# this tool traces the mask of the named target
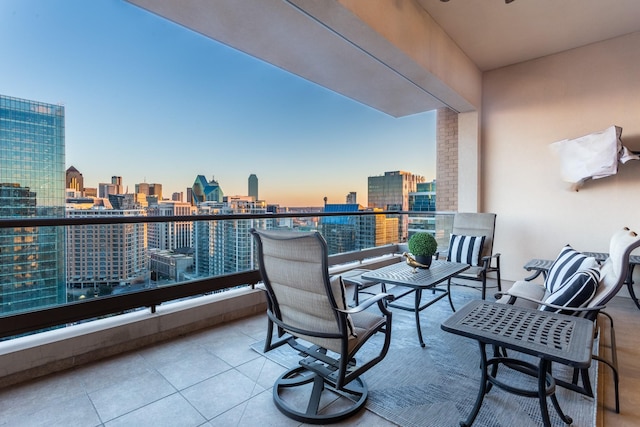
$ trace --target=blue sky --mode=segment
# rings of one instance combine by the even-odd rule
[[[137,182],[161,183],[166,198],[174,191],[186,192],[198,174],[217,179],[226,195],[247,195],[247,177],[254,172],[259,178],[259,198],[285,206],[319,206],[326,195],[330,203],[344,203],[346,194],[356,190],[359,204],[367,205],[367,177],[401,169],[435,179],[435,111],[397,119],[392,117],[221,44],[120,0],[0,0],[0,94],[66,106],[66,167],[73,165],[83,174],[86,187],[97,187],[98,182],[110,182],[112,175],[123,176],[123,183],[132,192]]]

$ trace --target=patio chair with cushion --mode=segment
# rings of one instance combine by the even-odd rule
[[[354,308],[348,308],[341,276],[330,277],[328,270],[328,249],[324,238],[316,232],[268,231],[251,229],[256,242],[259,267],[267,294],[268,331],[264,351],[267,352],[286,343],[298,352],[302,357],[297,366],[288,370],[277,379],[273,388],[274,403],[281,412],[297,421],[316,424],[340,421],[362,408],[368,396],[367,386],[361,376],[385,357],[390,345],[392,316],[383,303],[392,297],[385,294],[375,295]],[[378,333],[382,334],[381,340],[367,341]],[[364,310],[377,303],[378,310]],[[366,343],[366,356],[359,352]],[[336,399],[343,400],[338,404],[332,402]],[[274,337],[274,324],[277,330]]]
[[[599,333],[596,323],[599,318],[606,317],[610,323],[610,331],[609,338],[611,357],[608,359],[600,355],[594,355],[593,358],[606,364],[613,370],[616,412],[619,412],[619,383],[615,335],[613,319],[603,311],[607,302],[611,300],[624,285],[629,267],[629,258],[632,251],[640,246],[640,236],[626,227],[611,236],[609,248],[609,256],[600,266],[594,258],[584,255],[568,245],[563,248],[549,270],[544,285],[524,280],[515,282],[508,292],[495,294],[500,302],[537,308],[543,310],[584,317],[594,322],[594,333]],[[557,384],[592,397],[593,393],[587,368],[575,373],[571,384],[556,379]],[[582,380],[582,386],[578,386],[578,372]]]
[[[463,213],[455,213],[447,254],[447,261],[459,262],[469,264],[470,268],[448,280],[447,289],[450,293],[451,284],[477,288],[482,292],[482,299],[486,299],[487,275],[494,272],[498,291],[501,291],[500,265],[500,253],[493,253],[493,247],[496,217],[494,213]],[[481,283],[477,286],[465,282],[470,280]],[[456,279],[464,279],[465,283],[453,280]]]

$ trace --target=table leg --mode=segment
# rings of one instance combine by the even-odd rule
[[[546,399],[547,395],[546,391],[547,389],[546,385],[547,381],[546,374],[547,374],[548,364],[546,360],[541,358],[539,363],[538,380],[538,395],[541,412],[543,423],[545,427],[550,427],[551,424],[550,421]]]
[[[422,291],[421,287],[415,290],[415,316],[417,332],[419,340],[420,346],[424,348],[425,344],[422,337],[420,319],[420,306]]]
[[[482,342],[478,341],[480,347],[481,361],[481,380],[479,389],[476,401],[473,409],[471,413],[468,417],[466,421],[461,421],[460,424],[461,427],[470,427],[473,423],[479,411],[488,388],[487,371],[487,359],[485,350],[486,344]]]
[[[546,398],[548,394],[556,411],[562,420],[564,422],[569,425],[573,422],[572,418],[564,414],[555,395],[555,382],[549,373],[551,362],[540,358],[538,374],[538,394],[540,405],[543,422],[545,427],[550,427],[550,420]]]

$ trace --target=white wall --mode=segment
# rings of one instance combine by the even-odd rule
[[[554,258],[564,244],[569,243],[579,250],[607,252],[609,236],[624,225],[640,232],[640,160],[620,165],[618,175],[587,182],[579,192],[570,191],[570,185],[561,180],[559,162],[549,148],[549,144],[562,139],[577,137],[615,125],[623,127],[622,141],[630,149],[640,151],[640,32],[520,64],[486,72],[483,79],[482,128],[482,211],[497,212],[495,249],[502,254],[503,278],[510,280],[522,279],[528,273],[521,267],[530,258]]]

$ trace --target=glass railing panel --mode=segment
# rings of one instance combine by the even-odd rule
[[[410,212],[407,214],[408,226],[408,231],[409,237],[414,234],[420,232],[429,232],[435,236],[438,246],[438,251],[442,254],[446,254],[452,229],[454,213],[444,212],[445,213],[433,212]]]
[[[0,225],[0,318],[69,304],[73,313],[83,310],[71,304],[84,303],[110,297],[133,297],[122,302],[128,311],[250,284],[236,277],[226,280],[226,276],[249,274],[254,281],[257,267],[254,242],[249,232],[250,228],[263,229],[285,229],[297,231],[319,231],[327,242],[330,255],[347,254],[355,260],[361,250],[405,242],[413,232],[428,231],[435,235],[441,250],[447,247],[453,215],[430,212],[360,212],[328,215],[307,213],[297,216],[280,214],[207,216],[167,217],[167,220],[143,216],[124,218],[114,216],[82,223],[75,219],[51,220],[54,225]],[[163,289],[170,291],[149,298],[132,295]],[[99,310],[102,316],[121,311],[107,306]]]

